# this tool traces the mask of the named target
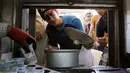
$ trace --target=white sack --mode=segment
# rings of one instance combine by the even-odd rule
[[[82,47],[79,54],[79,65],[83,65],[88,66],[90,67],[94,65],[94,59],[93,54],[91,49],[89,50],[88,50],[84,47],[82,45]]]

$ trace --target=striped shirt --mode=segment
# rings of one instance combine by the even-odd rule
[[[6,23],[0,23],[0,38],[3,37],[7,36],[7,30],[8,24]]]

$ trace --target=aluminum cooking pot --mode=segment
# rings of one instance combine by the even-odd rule
[[[63,49],[65,50],[61,49],[60,50],[56,49],[58,50],[45,50],[46,58],[46,63],[47,67],[52,68],[70,68],[79,66],[79,53],[80,51],[76,49]]]

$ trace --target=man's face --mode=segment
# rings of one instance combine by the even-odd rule
[[[87,17],[91,18],[92,14],[91,12],[87,12],[85,16],[86,17]]]
[[[51,25],[56,26],[58,22],[60,17],[59,16],[57,12],[53,9],[51,9],[47,11],[44,13],[44,18],[42,18],[48,22],[48,24],[53,24]]]
[[[86,13],[85,18],[86,21],[90,21],[92,16],[91,12],[87,12],[89,13]]]

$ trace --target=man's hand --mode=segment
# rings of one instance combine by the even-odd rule
[[[22,45],[23,49],[27,52],[30,52],[29,47],[30,44],[33,44],[34,51],[36,48],[36,42],[35,38],[34,38],[29,34],[20,29],[9,25],[8,28],[8,34],[7,32],[8,37],[9,37],[13,40],[14,40]]]
[[[42,32],[38,31],[36,31],[36,39],[38,40],[42,39],[43,35]]]
[[[86,46],[82,45],[88,50],[93,48],[92,47],[95,45],[91,44],[86,45],[88,46],[84,45]]]
[[[99,46],[96,48],[101,51],[105,48],[106,44],[107,46],[107,42],[106,38],[97,38],[97,43],[99,43]]]
[[[48,48],[48,50],[56,50],[57,48],[57,47],[49,45]]]

